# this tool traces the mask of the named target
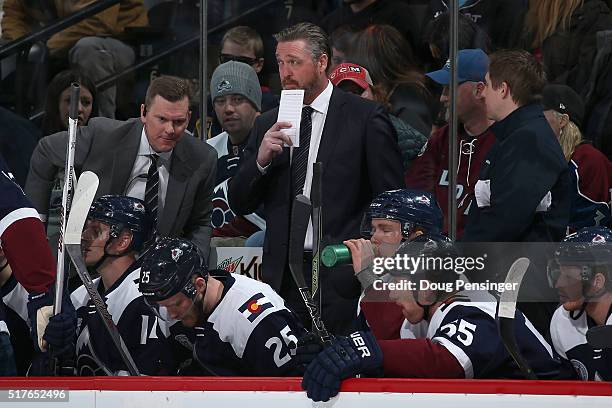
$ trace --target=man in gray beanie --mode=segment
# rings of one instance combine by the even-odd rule
[[[213,197],[213,213],[212,217],[213,235],[211,246],[233,246],[242,245],[245,239],[256,232],[265,229],[265,221],[255,213],[244,216],[238,216],[232,211],[227,197],[228,183],[238,170],[243,150],[256,117],[260,114],[262,93],[260,84],[256,72],[250,65],[235,61],[229,61],[218,66],[211,77],[210,93],[216,115],[224,131],[207,141],[216,149],[218,156],[216,185]]]

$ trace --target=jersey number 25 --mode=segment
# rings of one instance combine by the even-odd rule
[[[266,348],[273,349],[273,356],[275,364],[280,367],[290,361],[292,355],[295,355],[297,344],[297,340],[296,336],[291,333],[291,330],[287,324],[280,332],[282,340],[278,337],[273,337],[269,338],[265,344]],[[290,351],[282,356],[281,357],[281,352],[283,348],[283,341]]]

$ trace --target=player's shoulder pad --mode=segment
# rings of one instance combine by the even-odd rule
[[[138,285],[140,273],[140,268],[136,268],[125,277],[117,287],[106,295],[107,300],[106,300],[108,311],[113,316],[113,320],[117,325],[125,309],[136,299],[142,297],[142,293],[138,290]]]
[[[266,317],[275,312],[287,309],[282,298],[268,285],[241,275],[231,274],[236,280],[227,292],[225,296],[208,319],[222,341],[229,343],[238,357],[241,358],[250,337],[254,330]]]
[[[227,132],[223,131],[217,135],[207,140],[206,143],[213,147],[216,151],[219,158],[228,154],[227,148],[227,144],[228,136]]]
[[[82,307],[86,306],[89,300],[89,295],[84,285],[81,285],[75,290],[71,293],[70,298],[76,310]],[[100,277],[93,279],[93,285],[96,289],[100,281]]]
[[[490,319],[495,320],[496,316],[497,301],[491,294],[480,291],[464,291],[458,292],[454,300],[440,306],[436,311],[432,317],[428,328],[427,337],[431,338],[442,325],[450,319],[454,319],[458,316],[464,315],[467,316],[480,316],[484,319]]]
[[[563,308],[563,306],[559,306],[553,315],[550,325],[550,332],[556,351],[566,359],[565,353],[578,345],[586,343],[586,334],[588,327],[585,312],[577,319],[573,319],[568,311]]]

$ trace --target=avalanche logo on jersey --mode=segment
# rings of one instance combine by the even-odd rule
[[[134,210],[139,212],[144,213],[145,211],[145,207],[142,203],[138,202],[134,202],[133,206]]]
[[[179,258],[183,255],[183,251],[181,249],[177,248],[173,248],[171,251],[171,255],[172,259],[176,262],[178,262]]]
[[[241,314],[251,322],[254,322],[261,313],[267,309],[273,307],[272,303],[261,293],[257,293],[248,300],[238,309]]]

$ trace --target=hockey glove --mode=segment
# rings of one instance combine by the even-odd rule
[[[51,357],[72,357],[75,350],[76,332],[76,325],[77,319],[74,307],[63,309],[61,313],[50,318],[44,333],[43,338],[51,348]]]
[[[46,351],[46,345],[43,338],[49,319],[53,316],[54,288],[52,285],[46,293],[30,293],[27,307],[31,328],[31,334],[36,351]],[[62,301],[62,313],[68,313],[67,316],[74,316],[73,322],[74,331],[76,331],[76,313],[67,293],[65,291]]]
[[[309,332],[303,336],[298,339],[295,358],[293,358],[296,362],[296,364],[301,364],[306,365],[310,364],[323,349],[323,345],[322,345],[318,336],[314,333]]]
[[[2,331],[0,333],[0,376],[16,376],[17,374],[14,352],[13,348],[11,343],[9,333]]]
[[[357,331],[346,337],[338,337],[332,341],[332,345],[326,348],[310,363],[303,377],[302,388],[307,391],[308,397],[315,401],[326,401],[333,397],[339,392],[340,384],[343,379],[353,377],[359,373],[374,372],[378,374],[382,370],[383,355],[371,331]]]

